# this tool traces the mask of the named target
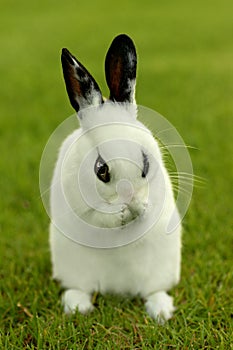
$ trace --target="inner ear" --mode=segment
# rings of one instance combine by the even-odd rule
[[[66,49],[63,49],[61,58],[64,78],[68,95],[72,106],[77,112],[81,109],[92,106],[96,106],[103,103],[102,95],[98,85],[94,79],[84,66]]]
[[[133,42],[126,34],[121,34],[114,39],[107,53],[105,63],[105,69],[106,79],[110,92],[110,99],[117,102],[128,102],[132,103],[135,102],[135,93],[136,75],[137,59],[136,50]]]
[[[106,78],[110,91],[110,98],[111,100],[115,100],[119,102],[123,102],[125,98],[121,92],[123,91],[123,87],[124,67],[122,63],[122,58],[120,57],[115,57],[113,55],[109,61],[109,67],[108,74],[106,71]]]

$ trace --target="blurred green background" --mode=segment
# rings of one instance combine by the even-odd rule
[[[0,347],[5,348],[72,348],[74,342],[84,344],[82,348],[105,348],[162,348],[169,343],[172,348],[213,348],[230,349],[232,345],[232,250],[233,246],[232,203],[233,167],[232,163],[233,103],[233,2],[229,0],[217,1],[183,1],[121,1],[116,2],[46,1],[35,2],[26,0],[18,2],[1,0],[0,7],[0,145],[1,149],[0,164],[0,244],[1,287],[0,312],[2,316]],[[140,302],[125,304],[126,316],[116,315],[113,310],[120,307],[122,300],[108,299],[109,308],[105,309],[104,299],[99,297],[99,310],[87,319],[76,315],[75,331],[70,332],[74,324],[63,318],[59,302],[59,288],[50,279],[50,262],[48,246],[48,218],[41,203],[38,182],[40,157],[47,140],[55,128],[73,112],[67,98],[61,70],[60,58],[61,48],[66,47],[86,66],[96,79],[104,94],[108,95],[104,75],[104,57],[113,37],[121,33],[126,33],[132,37],[137,47],[138,61],[137,102],[160,112],[177,128],[186,143],[198,149],[190,150],[195,174],[206,179],[206,188],[196,188],[190,209],[184,221],[183,273],[181,283],[173,292],[178,309],[177,314],[168,326],[151,331],[153,322],[145,319]],[[113,336],[108,327],[116,323],[120,326]],[[59,331],[51,326],[51,320],[62,327]],[[30,310],[31,317],[18,303]],[[96,326],[98,331],[92,332],[93,324],[103,326]],[[128,308],[133,308],[132,313],[127,313]],[[80,320],[85,327],[80,329]],[[122,343],[117,346],[121,335]]]

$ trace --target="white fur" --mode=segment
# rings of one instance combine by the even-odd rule
[[[63,301],[65,312],[74,312],[77,308],[82,314],[92,310],[91,297],[93,292],[128,294],[133,296],[138,295],[145,299],[147,312],[152,317],[161,322],[171,317],[174,310],[172,299],[165,293],[178,283],[180,275],[181,225],[173,233],[167,234],[166,229],[175,206],[171,183],[163,162],[158,145],[149,130],[136,119],[136,107],[132,105],[112,103],[106,103],[100,107],[82,111],[81,128],[75,131],[64,142],[60,150],[51,187],[51,212],[52,222],[50,226],[50,241],[53,270],[53,277],[59,280],[66,291],[63,297]],[[62,170],[63,189],[64,188],[75,213],[86,222],[100,228],[105,227],[111,235],[114,228],[120,227],[122,236],[132,235],[135,229],[146,226],[151,219],[151,213],[156,212],[156,205],[161,214],[145,235],[130,244],[109,249],[88,247],[70,240],[68,231],[79,232],[82,228],[77,224],[73,225],[72,220],[60,188],[60,175]],[[107,185],[98,180],[93,170],[93,166],[97,153],[97,147],[101,155],[109,164],[110,172],[114,174],[114,179]],[[141,178],[142,147],[148,152],[150,163],[149,173],[146,179]],[[82,188],[74,187],[77,180],[77,172],[83,164],[81,183]],[[97,198],[89,188],[92,181],[96,184],[97,192],[101,195]],[[83,191],[96,207],[96,209],[90,209],[90,205],[83,199]],[[119,184],[123,179],[128,190],[120,189]],[[57,222],[61,222],[63,233],[57,228]],[[130,225],[122,226],[122,220]],[[89,153],[88,161],[83,163]],[[123,146],[128,140],[129,146]],[[158,208],[163,203],[162,211]],[[154,193],[148,194],[151,189]],[[102,212],[97,210],[103,208]],[[135,216],[135,221],[131,222]]]

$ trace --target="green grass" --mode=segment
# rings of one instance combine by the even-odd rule
[[[233,47],[232,43],[233,23],[232,18],[233,6],[231,0],[213,1],[120,1],[114,4],[104,1],[91,5],[87,2],[42,1],[35,3],[24,0],[17,2],[2,0],[0,15],[0,36],[1,40],[0,71],[1,82],[0,87],[0,196],[0,349],[233,349],[233,258],[232,191],[233,167],[232,163],[233,143]],[[41,203],[38,182],[39,164],[44,145],[54,128],[73,112],[68,102],[62,77],[59,57],[61,48],[67,46],[89,68],[106,94],[103,70],[104,55],[113,37],[123,31],[132,36],[137,46],[139,57],[137,95],[138,103],[155,109],[165,116],[176,126],[186,143],[199,149],[191,151],[195,174],[204,177],[207,183],[204,189],[195,188],[191,206],[184,221],[182,276],[180,284],[172,290],[177,310],[173,319],[164,326],[159,326],[145,314],[142,301],[138,299],[130,300],[118,297],[98,295],[95,302],[96,308],[92,315],[84,316],[77,314],[70,319],[63,315],[60,303],[60,287],[51,280],[51,271],[48,241],[48,218]]]

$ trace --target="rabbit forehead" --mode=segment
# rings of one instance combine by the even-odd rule
[[[80,122],[82,130],[82,137],[87,139],[93,146],[103,142],[118,139],[125,139],[137,141],[140,144],[148,143],[147,141],[151,142],[154,144],[156,143],[149,129],[146,128],[142,123],[137,120],[137,115],[136,106],[131,104],[123,106],[124,105],[110,103],[103,107],[89,108],[85,110],[85,115],[82,114],[82,118]]]
[[[105,124],[114,123],[128,123],[132,124],[136,123],[137,113],[137,106],[133,104],[127,103],[115,103],[108,101],[103,104],[99,106],[93,106],[85,109],[80,112],[79,113],[80,124],[84,131],[85,130],[91,129],[94,127],[100,126]]]
[[[115,124],[110,124],[102,125],[92,129],[88,130],[83,136],[83,140],[86,146],[78,148],[83,150],[83,153],[86,153],[87,149],[92,149],[96,150],[96,154],[100,154],[104,159],[106,161],[117,158],[135,159],[142,158],[142,151],[146,154],[152,154],[156,159],[160,158],[160,153],[158,145],[156,141],[151,134],[147,129],[143,128],[139,125],[134,125],[117,123]]]
[[[134,141],[130,141],[125,139],[120,139],[118,140],[114,140],[107,142],[102,143],[98,148],[98,153],[103,157],[105,161],[113,165],[114,164],[118,164],[118,166],[126,166],[127,162],[130,167],[130,164],[136,164],[138,165],[142,163],[142,146],[138,143]]]

